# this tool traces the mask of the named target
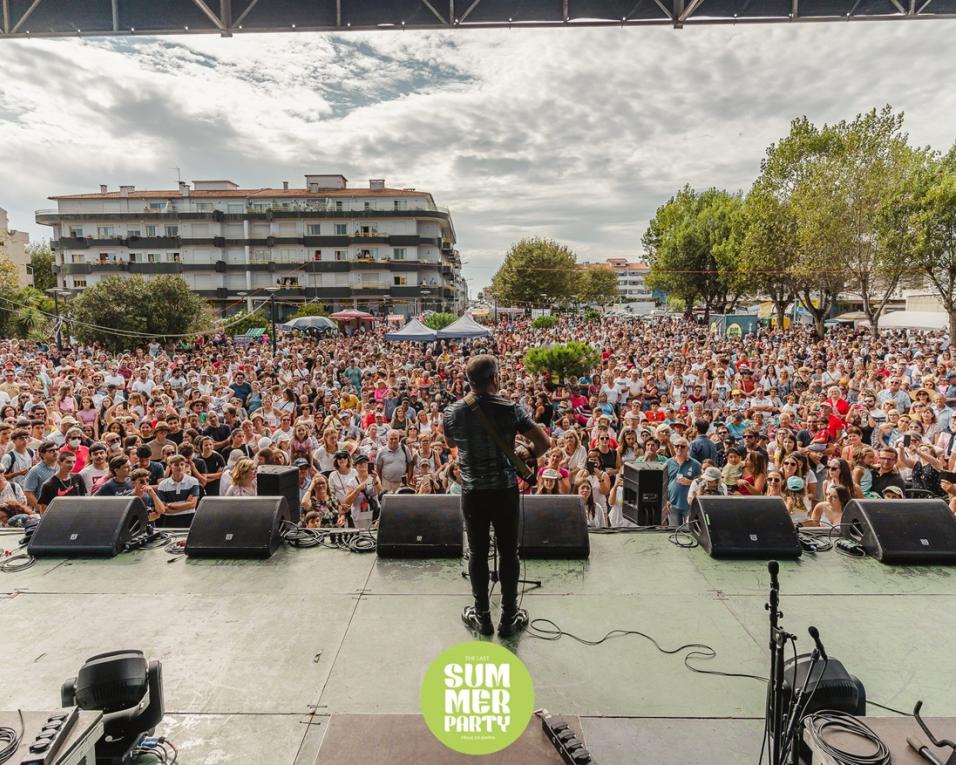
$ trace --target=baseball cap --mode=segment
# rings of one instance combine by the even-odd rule
[[[309,463],[306,459],[302,458],[298,458],[292,463],[294,467],[301,469],[309,467]]]
[[[786,487],[788,490],[795,491],[800,491],[804,489],[804,482],[802,478],[798,476],[790,476],[787,480]]]
[[[542,473],[542,478],[558,480],[561,477],[560,472],[552,468],[547,468]]]
[[[707,467],[703,472],[703,476],[704,480],[709,481],[713,481],[720,480],[722,476],[720,469],[716,467]]]
[[[353,465],[363,464],[369,462],[369,457],[364,454],[359,454],[354,457],[353,461]]]
[[[884,498],[889,498],[888,495],[891,495],[897,498],[901,499],[905,498],[904,491],[899,487],[895,485],[890,485],[885,488],[882,493]]]

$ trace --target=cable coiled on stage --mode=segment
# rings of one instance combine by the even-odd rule
[[[888,748],[879,735],[859,719],[844,712],[825,710],[808,715],[804,721],[811,741],[811,745],[842,765],[891,765],[892,759]],[[851,734],[869,741],[875,747],[872,754],[858,755],[842,750],[826,741],[826,734],[840,732]]]

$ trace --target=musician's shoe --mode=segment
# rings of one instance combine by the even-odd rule
[[[524,629],[528,626],[529,620],[528,611],[520,607],[515,610],[503,610],[501,618],[498,627],[498,637],[507,638]]]
[[[489,637],[494,634],[494,626],[491,617],[490,611],[479,611],[474,605],[465,607],[461,615],[462,620],[466,627],[473,631]]]

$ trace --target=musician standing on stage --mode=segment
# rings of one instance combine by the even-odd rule
[[[475,604],[465,608],[461,617],[468,628],[487,636],[494,633],[489,600],[489,527],[494,526],[499,558],[499,574],[502,596],[502,613],[498,628],[499,637],[508,637],[528,625],[528,611],[519,608],[517,595],[519,572],[518,547],[519,499],[515,468],[486,429],[478,416],[463,399],[447,407],[444,413],[444,435],[449,447],[457,447],[462,481],[461,503],[469,544],[469,573]],[[523,407],[498,395],[499,381],[496,359],[488,354],[470,358],[466,367],[466,376],[482,412],[506,444],[513,447],[517,432],[531,440],[533,455],[543,455],[550,447],[550,440],[545,430],[534,422]]]

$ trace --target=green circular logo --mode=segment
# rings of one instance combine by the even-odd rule
[[[529,723],[534,707],[534,689],[530,674],[522,661],[510,651],[494,643],[470,641],[449,648],[436,658],[425,673],[421,687],[421,706],[426,724],[435,737],[451,750],[464,754],[479,755],[491,754],[506,748],[520,737]]]

